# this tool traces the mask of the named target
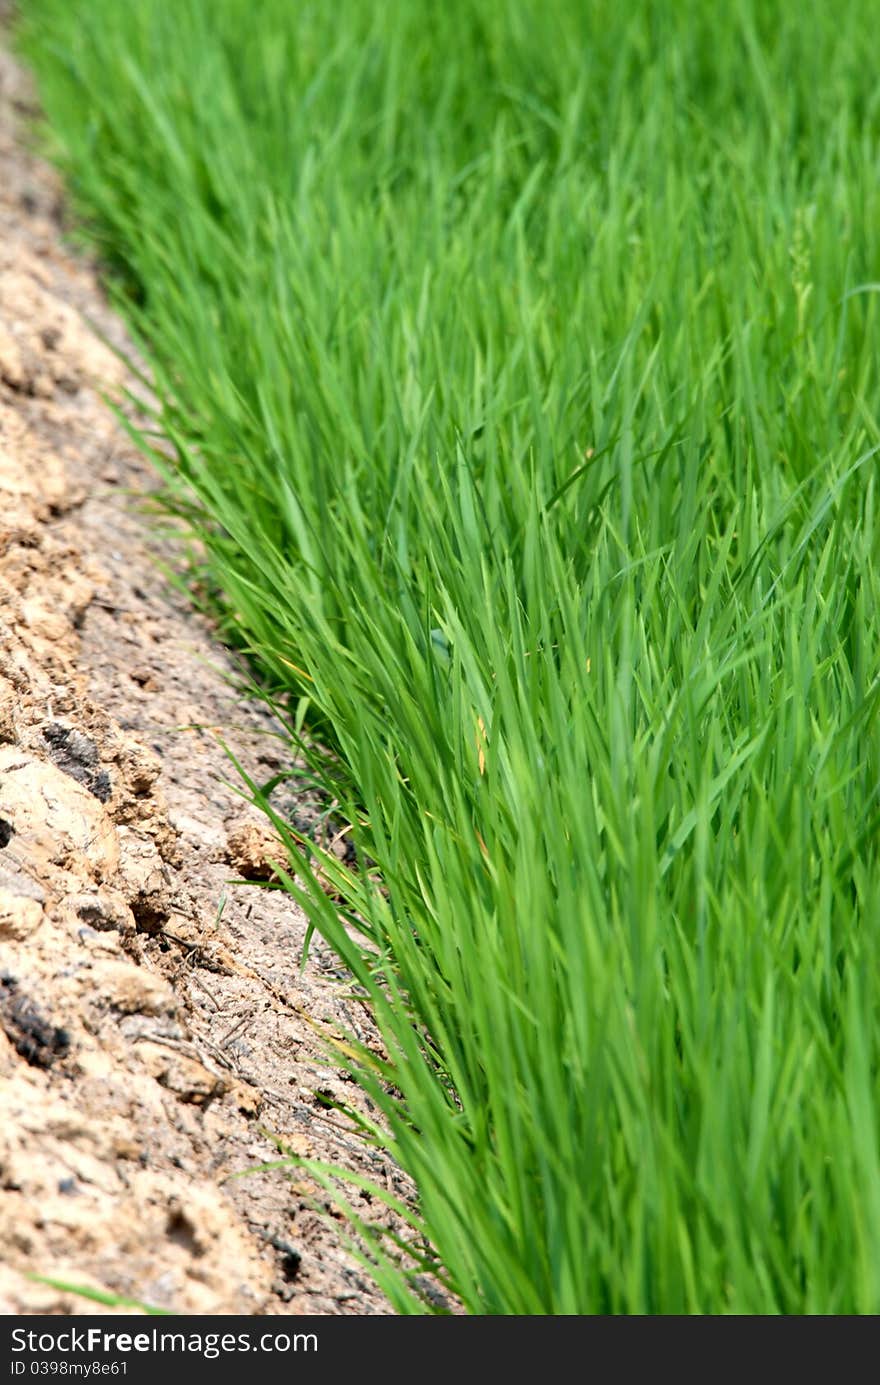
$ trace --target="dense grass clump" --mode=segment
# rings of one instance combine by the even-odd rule
[[[335,873],[344,908],[313,888],[306,907],[372,999],[388,1047],[386,1068],[364,1058],[359,1077],[386,1119],[389,1148],[418,1184],[420,1224],[467,1308],[481,1313],[877,1312],[880,1308],[880,1160],[877,1119],[880,979],[880,658],[877,487],[880,440],[880,93],[871,63],[877,9],[870,3],[559,0],[25,0],[22,30],[64,169],[157,377],[157,431],[174,446],[171,489],[205,543],[229,632],[253,654],[271,693],[290,692],[293,730],[312,724],[337,755],[325,768],[370,871]],[[414,1306],[387,1268],[380,1272],[400,1307]]]

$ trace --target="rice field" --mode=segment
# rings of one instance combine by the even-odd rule
[[[289,727],[291,764],[302,756],[350,825],[358,866],[323,859],[276,815],[291,855],[286,883],[370,1000],[387,1048],[383,1063],[351,1042],[347,1059],[379,1113],[373,1134],[414,1179],[426,1259],[471,1314],[863,1314],[880,1312],[880,1027],[880,605],[878,302],[880,291],[880,93],[871,64],[877,9],[866,0],[710,4],[708,0],[335,0],[20,0],[19,41],[38,77],[48,146],[64,172],[80,223],[146,356],[159,402],[138,438],[165,474],[167,506],[187,519],[202,554],[190,575]],[[375,1241],[372,1270],[399,1312],[429,1311],[413,1262]]]

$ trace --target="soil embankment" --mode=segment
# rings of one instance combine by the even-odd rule
[[[339,1022],[363,1033],[368,1020],[346,997],[330,955],[319,946],[299,976],[304,920],[287,895],[229,881],[266,872],[273,845],[262,822],[235,793],[220,737],[261,780],[282,767],[286,752],[265,712],[236,695],[232,665],[205,624],[168,591],[155,562],[149,519],[130,500],[151,487],[150,473],[100,398],[100,388],[125,386],[125,369],[87,324],[124,348],[124,335],[102,299],[93,267],[64,246],[58,182],[22,143],[31,112],[29,85],[7,51],[0,51],[0,1257],[0,1312],[95,1312],[96,1304],[35,1282],[29,1275],[51,1276],[186,1313],[381,1313],[384,1303],[344,1248],[344,1230],[311,1210],[309,1185],[272,1173],[226,1182],[226,1176],[277,1155],[263,1128],[303,1153],[343,1163],[399,1188],[399,1175],[359,1143],[326,1100],[358,1101],[356,1090],[326,1063],[319,1024]]]

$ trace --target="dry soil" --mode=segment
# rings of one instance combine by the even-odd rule
[[[131,350],[101,294],[95,267],[67,245],[60,183],[28,147],[34,111],[29,83],[0,42],[0,1313],[95,1313],[95,1303],[35,1281],[39,1275],[185,1313],[374,1313],[388,1310],[346,1247],[345,1227],[314,1209],[315,1186],[296,1174],[264,1173],[229,1181],[227,1176],[278,1156],[267,1131],[300,1153],[340,1162],[407,1196],[398,1170],[362,1144],[330,1102],[363,1100],[328,1058],[321,1027],[340,1023],[370,1039],[369,1023],[326,950],[317,946],[303,975],[298,967],[305,920],[287,895],[235,880],[269,874],[277,846],[261,818],[239,798],[221,738],[256,776],[266,779],[290,760],[279,726],[237,691],[235,664],[161,576],[150,519],[136,499],[150,492],[152,475],[102,400],[101,390],[121,394],[127,370],[100,337]],[[315,807],[304,800],[286,806],[307,815]]]

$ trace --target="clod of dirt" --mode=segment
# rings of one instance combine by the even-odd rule
[[[124,895],[119,891],[106,888],[96,888],[90,891],[68,897],[63,905],[66,915],[74,926],[78,925],[100,931],[116,930],[121,934],[134,934],[136,927],[134,915]]]
[[[0,867],[0,939],[23,941],[39,927],[43,919],[46,895],[44,889],[24,871]]]
[[[171,1051],[157,1044],[144,1043],[140,1050],[142,1061],[155,1080],[183,1101],[202,1107],[229,1090],[230,1083],[224,1074],[210,1070],[202,1062],[184,1053]]]
[[[287,1241],[278,1236],[272,1236],[269,1242],[278,1254],[279,1264],[283,1278],[288,1284],[294,1283],[298,1277],[302,1263],[302,1256],[299,1250]]]
[[[112,787],[109,771],[100,767],[98,748],[92,739],[74,727],[53,722],[42,729],[42,734],[49,747],[51,757],[56,766],[83,785],[103,804],[111,797]]]
[[[145,932],[157,932],[173,912],[174,893],[172,876],[154,840],[146,833],[139,833],[129,827],[119,826],[116,836],[120,846],[119,872],[118,880],[139,929]]]
[[[119,842],[111,820],[104,808],[90,792],[52,764],[13,748],[0,748],[0,807],[15,836],[15,844],[10,853],[40,859],[44,869],[64,868],[99,881],[112,879],[120,864]]]
[[[50,1068],[57,1058],[65,1058],[70,1047],[70,1037],[67,1030],[53,1024],[27,995],[23,994],[16,979],[3,972],[0,976],[0,1026],[15,1050],[28,1063],[36,1067]]]
[[[246,880],[270,880],[274,873],[274,862],[285,859],[286,853],[277,835],[265,820],[255,819],[234,823],[227,828],[226,837],[228,860],[234,871]]]

